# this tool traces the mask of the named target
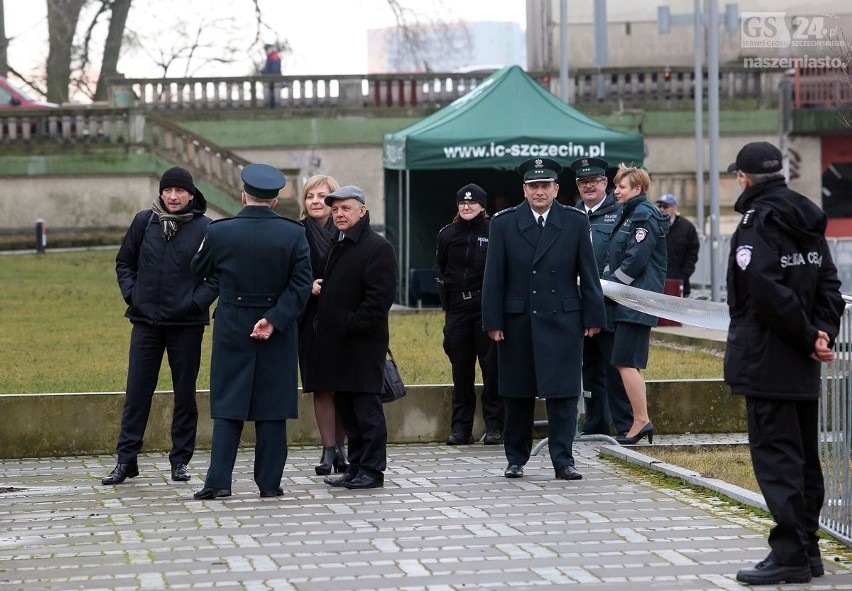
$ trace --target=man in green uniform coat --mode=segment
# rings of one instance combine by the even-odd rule
[[[204,241],[191,262],[192,271],[203,277],[218,277],[220,282],[219,299],[215,315],[211,364],[211,416],[214,420],[211,461],[203,489],[195,493],[195,499],[211,499],[230,496],[232,475],[244,420],[255,421],[256,439],[254,478],[262,498],[283,495],[280,483],[287,456],[286,418],[297,418],[297,321],[304,308],[311,290],[312,277],[309,249],[302,225],[274,213],[278,193],[286,181],[282,173],[269,165],[253,164],[244,168],[241,174],[244,185],[242,196],[243,209],[234,217],[211,223]]]

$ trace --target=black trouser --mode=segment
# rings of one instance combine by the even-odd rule
[[[352,474],[363,473],[373,478],[382,477],[386,467],[387,429],[382,404],[378,394],[374,393],[343,391],[334,391],[335,408],[345,429],[348,440],[348,453],[349,467],[346,471]]]
[[[452,366],[453,390],[451,432],[467,436],[471,434],[476,406],[475,377],[475,365],[478,358],[483,377],[482,402],[482,410],[486,431],[502,433],[503,429],[504,413],[503,403],[497,388],[497,346],[482,329],[481,308],[481,295],[473,295],[466,300],[461,294],[448,294],[448,308],[445,319],[443,346]]]
[[[194,451],[197,425],[196,382],[201,360],[201,345],[205,326],[154,326],[134,323],[131,334],[126,392],[120,434],[116,449],[119,463],[134,463],[142,448],[144,435],[164,353],[168,355],[174,393],[174,408],[171,431],[172,443],[169,459],[172,464],[189,463]]]
[[[769,542],[774,560],[783,565],[808,565],[807,554],[818,555],[818,543],[819,515],[824,499],[824,484],[819,455],[818,400],[800,401],[773,400],[747,397],[748,434],[750,451],[756,478],[776,525],[770,531]]]
[[[584,337],[583,362],[582,372],[583,380],[583,389],[591,392],[591,397],[585,399],[586,416],[581,431],[587,434],[603,434],[610,435],[610,424],[614,425],[616,433],[627,433],[633,425],[632,409],[619,372],[611,363],[614,332],[603,331],[592,337]]]
[[[553,468],[557,470],[567,465],[574,466],[573,446],[577,425],[577,413],[578,397],[568,398],[546,398],[548,421],[548,446]],[[529,459],[532,448],[534,415],[536,398],[516,398],[504,397],[505,413],[505,452],[509,464],[525,465]]]
[[[286,420],[271,420],[267,421],[255,421],[256,442],[254,462],[254,480],[261,492],[275,491],[280,487],[282,476],[288,453],[286,429]],[[240,420],[217,418],[214,422],[210,464],[205,481],[205,486],[217,489],[231,490],[233,472],[244,422]]]

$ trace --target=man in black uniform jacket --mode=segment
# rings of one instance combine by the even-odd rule
[[[755,475],[775,524],[769,535],[770,555],[755,566],[738,571],[737,580],[750,584],[804,583],[824,573],[818,546],[819,513],[823,502],[824,488],[818,449],[818,415],[821,363],[834,360],[832,349],[844,307],[839,280],[824,236],[827,220],[825,213],[810,200],[788,188],[782,174],[781,151],[767,142],[756,142],[745,145],[727,170],[737,173],[737,181],[743,190],[734,207],[743,217],[731,240],[727,279],[728,301],[731,317],[724,367],[725,380],[735,394],[746,395],[749,443]]]

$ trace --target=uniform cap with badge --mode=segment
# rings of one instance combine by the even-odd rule
[[[609,164],[606,160],[599,158],[581,158],[570,163],[569,167],[574,173],[577,179],[592,177],[606,176],[606,169],[609,168]]]
[[[466,201],[477,203],[483,207],[485,207],[487,199],[487,194],[481,187],[473,183],[470,183],[459,189],[456,195],[456,203],[458,204]]]
[[[241,172],[241,176],[244,186],[243,188],[246,193],[258,199],[267,200],[277,198],[280,189],[284,187],[286,183],[286,179],[283,173],[278,169],[266,164],[251,164],[244,167]]]
[[[342,186],[325,197],[324,201],[327,206],[332,206],[335,199],[336,200],[354,199],[365,205],[365,194],[358,186]]]
[[[727,171],[731,173],[738,171],[751,174],[761,174],[777,172],[782,169],[782,155],[779,148],[766,141],[747,143],[737,154],[736,161],[728,166]]]
[[[532,158],[521,163],[518,168],[518,172],[523,176],[524,183],[545,182],[558,182],[558,177],[564,168],[556,161],[548,158]]]

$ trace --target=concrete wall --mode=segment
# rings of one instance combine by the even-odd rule
[[[100,454],[113,454],[118,435],[124,398],[123,393],[0,395],[0,457],[5,458]],[[685,382],[651,381],[647,383],[649,412],[658,433],[707,433],[742,432],[746,430],[744,403],[742,397],[732,397],[720,380],[695,380]],[[385,406],[390,443],[442,442],[449,434],[451,406],[451,386],[411,386],[405,398]],[[170,448],[171,392],[159,392],[155,396],[146,434],[144,451],[166,451]],[[310,395],[300,395],[300,419],[288,421],[288,440],[293,445],[320,445]],[[212,423],[209,416],[209,394],[201,391],[198,396],[199,420],[197,447],[209,449],[212,433]],[[253,425],[247,422],[243,440],[250,445],[254,442]],[[479,438],[485,429],[478,416],[474,426],[474,434]],[[539,406],[537,418],[545,418],[543,401]]]
[[[3,178],[0,197],[0,228],[18,228],[34,226],[36,218],[43,218],[49,227],[86,227],[127,226],[135,213],[150,206],[153,199],[158,193],[158,178],[153,175],[117,175],[50,176],[10,177]]]

